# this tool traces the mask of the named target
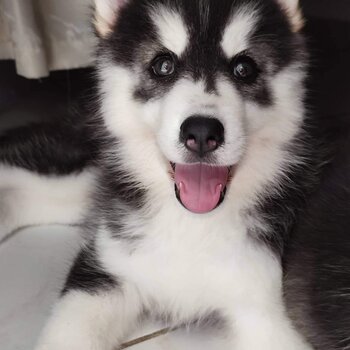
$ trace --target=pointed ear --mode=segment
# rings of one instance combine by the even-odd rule
[[[288,16],[290,20],[292,27],[293,31],[296,32],[300,31],[303,28],[304,24],[304,20],[300,6],[299,1],[300,0],[277,0],[277,1]]]
[[[119,13],[121,8],[129,1],[127,0],[94,0],[94,22],[95,28],[99,36],[103,38],[107,36],[112,30],[118,18]]]

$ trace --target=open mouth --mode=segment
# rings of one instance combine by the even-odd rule
[[[189,164],[175,164],[171,163],[174,172],[175,188],[175,192],[178,199],[185,208],[194,213],[202,214],[210,212],[215,209],[224,201],[227,188],[228,185],[232,176],[232,171],[233,167],[208,165],[203,163]]]

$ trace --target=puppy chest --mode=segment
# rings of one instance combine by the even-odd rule
[[[149,232],[144,232],[143,237],[133,249],[128,249],[124,243],[114,244],[114,248],[104,252],[104,259],[110,270],[137,285],[139,289],[148,295],[154,297],[168,299],[169,302],[175,298],[194,303],[205,300],[220,302],[225,299],[250,293],[258,288],[267,290],[273,286],[275,263],[269,254],[265,250],[258,247],[248,238],[244,231],[237,231],[237,227],[224,222],[220,224],[208,222],[197,225],[182,221],[176,224],[160,225],[149,225]]]

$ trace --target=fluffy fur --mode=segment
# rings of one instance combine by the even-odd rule
[[[89,207],[90,201],[90,192],[94,185],[95,174],[88,168],[78,174],[72,174],[64,176],[41,176],[32,172],[16,167],[8,167],[0,166],[0,180],[1,184],[0,189],[0,241],[17,229],[32,225],[55,224],[61,224],[74,225],[80,223]]]
[[[315,147],[305,119],[304,102],[304,81],[307,63],[303,38],[298,29],[299,11],[294,0],[220,0],[220,7],[215,0],[136,0],[122,1],[96,0],[95,23],[100,37],[97,70],[99,85],[98,100],[99,112],[93,116],[94,133],[99,141],[96,155],[97,175],[80,184],[96,181],[95,190],[82,228],[88,242],[74,263],[61,297],[38,344],[37,350],[79,349],[108,350],[118,347],[144,316],[160,318],[171,327],[191,324],[214,315],[223,334],[234,350],[309,350],[320,345],[307,329],[299,329],[301,310],[289,314],[284,302],[283,268],[292,228],[305,203],[305,199],[316,183],[320,162],[313,152]],[[233,171],[223,202],[213,211],[203,215],[194,214],[181,206],[175,193],[172,164],[194,163],[199,160],[183,145],[179,136],[182,123],[194,114],[218,119],[225,129],[225,143],[201,161],[217,166],[232,167]],[[242,55],[251,56],[259,68],[259,75],[253,83],[244,83],[234,78],[232,64]],[[152,59],[165,53],[176,57],[176,70],[172,76],[157,80],[152,74]],[[288,298],[291,311],[294,299]]]
[[[325,122],[329,140],[328,145],[332,145],[332,152],[333,156],[323,171],[320,185],[309,199],[307,206],[297,223],[292,233],[292,237],[284,258],[285,275],[284,279],[286,300],[290,316],[298,327],[310,340],[316,349],[325,350],[330,349],[341,350],[350,349],[350,309],[349,305],[350,289],[350,255],[349,236],[350,214],[350,157],[348,152],[350,145],[350,125],[348,116],[334,116]]]
[[[82,222],[91,202],[90,195],[94,186],[95,178],[95,166],[94,161],[98,151],[98,141],[92,142],[83,122],[78,123],[73,119],[57,124],[35,124],[10,130],[0,136],[0,227],[0,241],[4,239],[14,231],[25,226],[48,224],[63,224],[74,225]]]

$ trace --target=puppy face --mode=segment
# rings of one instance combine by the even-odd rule
[[[142,0],[116,1],[109,13],[103,6],[112,0],[98,0],[100,8],[97,18],[97,28],[101,36],[99,55],[103,116],[108,129],[125,144],[129,144],[128,163],[135,161],[135,170],[140,168],[140,159],[147,159],[148,163],[169,170],[169,164],[176,184],[176,194],[181,203],[189,210],[199,213],[205,213],[214,209],[223,201],[231,178],[235,181],[239,173],[246,172],[245,165],[265,168],[264,159],[253,160],[250,154],[252,147],[266,147],[276,151],[295,136],[302,120],[302,109],[301,105],[303,72],[300,38],[290,17],[291,1],[283,7],[276,1],[243,0],[239,1],[188,0]],[[288,4],[289,16],[285,11]]]

